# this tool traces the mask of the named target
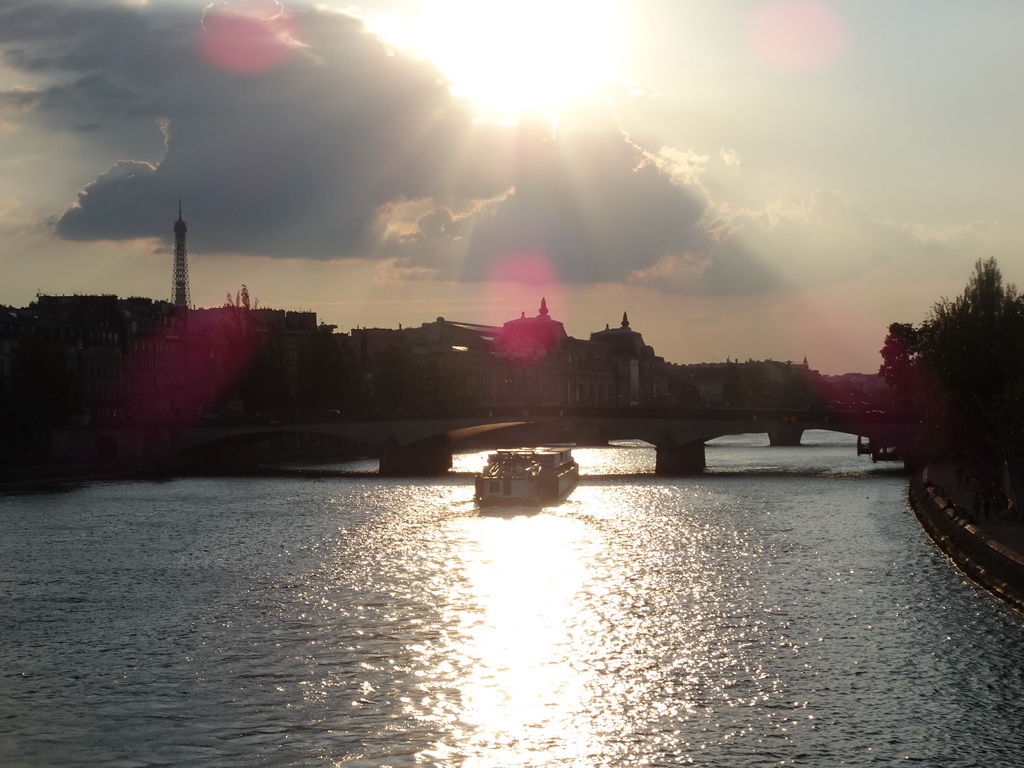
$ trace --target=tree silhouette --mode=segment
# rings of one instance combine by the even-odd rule
[[[420,410],[427,404],[426,393],[427,392],[425,367],[421,359],[405,346],[396,344],[381,349],[375,356],[373,369],[374,387],[378,407],[388,411],[397,410]]]
[[[880,374],[891,384],[903,404],[913,407],[920,415],[934,448],[984,455],[997,451],[1019,451],[1024,445],[1021,429],[1024,420],[1024,301],[1013,283],[1005,283],[995,258],[978,260],[962,295],[954,299],[942,298],[919,328],[899,323],[891,325],[883,348]]]
[[[883,361],[879,369],[879,375],[886,381],[893,393],[897,407],[903,410],[908,410],[914,406],[914,399],[921,386],[919,361],[920,347],[920,333],[911,323],[893,323],[889,327],[883,347],[880,351]]]
[[[322,325],[306,334],[301,347],[298,362],[298,405],[300,410],[307,413],[314,413],[326,410],[337,410],[346,414],[358,410],[361,404],[359,375],[355,361],[339,344],[333,333],[332,326]]]

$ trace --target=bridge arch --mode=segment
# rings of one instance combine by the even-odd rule
[[[863,436],[879,446],[910,448],[917,427],[900,414],[839,413],[826,411],[796,411],[780,409],[692,408],[593,406],[567,407],[544,407],[493,409],[466,409],[440,414],[382,416],[357,420],[298,421],[287,423],[213,423],[182,429],[177,439],[162,447],[166,452],[186,455],[212,451],[234,445],[258,443],[286,433],[317,433],[341,438],[382,452],[386,443],[393,457],[403,450],[408,455],[420,450],[434,456],[422,460],[440,470],[440,446],[456,447],[465,439],[527,425],[559,435],[558,440],[586,445],[600,444],[612,440],[640,439],[650,443],[663,452],[690,456],[685,460],[666,460],[662,472],[704,469],[701,458],[705,441],[730,434],[767,433],[772,444],[798,444],[799,436],[805,430],[818,429]],[[594,386],[595,396],[602,385]]]

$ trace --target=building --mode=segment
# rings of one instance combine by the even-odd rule
[[[804,407],[824,404],[822,377],[810,368],[805,358],[802,363],[784,362],[771,360],[738,362],[729,360],[725,363],[706,363],[686,365],[670,365],[671,377],[674,381],[688,384],[705,404],[720,406],[761,407]]]
[[[769,361],[675,366],[654,353],[623,311],[620,323],[589,334],[588,339],[572,338],[541,297],[536,315],[524,313],[497,326],[438,318],[414,328],[354,328],[347,334],[336,333],[333,326],[318,326],[316,313],[250,307],[244,286],[238,300],[213,309],[194,309],[167,301],[110,296],[41,296],[27,308],[0,310],[0,377],[9,381],[19,345],[28,337],[41,338],[62,350],[75,386],[79,419],[192,419],[217,415],[287,415],[301,412],[379,410],[421,411],[460,407],[550,406],[617,407],[701,404],[755,406],[807,404],[826,387],[808,365]],[[180,214],[174,232],[180,242],[185,238]],[[857,381],[865,391],[868,381]]]
[[[483,406],[579,406],[652,405],[672,402],[669,385],[670,367],[644,342],[641,334],[631,329],[626,314],[620,327],[595,333],[586,341],[567,334],[563,323],[553,318],[543,297],[536,315],[529,316],[524,312],[499,326],[450,321],[440,317],[415,329],[352,329],[350,343],[365,372],[367,387],[381,407],[425,408],[457,404]],[[400,375],[401,383],[392,380]]]
[[[591,342],[606,346],[615,362],[615,404],[621,406],[651,405],[668,403],[668,371],[664,359],[655,355],[653,348],[645,344],[642,335],[630,328],[628,316],[624,311],[620,326],[613,329],[606,325],[605,330],[592,333],[590,337]]]

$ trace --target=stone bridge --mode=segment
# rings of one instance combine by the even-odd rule
[[[177,459],[201,462],[286,435],[326,435],[353,441],[380,455],[380,471],[384,474],[438,474],[450,468],[453,449],[472,438],[475,445],[497,444],[503,431],[530,426],[546,439],[585,445],[604,445],[610,440],[639,439],[653,444],[657,453],[656,473],[665,475],[692,474],[705,469],[704,442],[721,436],[746,433],[767,433],[772,445],[798,445],[805,429],[828,430],[862,436],[873,459],[900,456],[912,445],[917,426],[902,413],[797,409],[638,407],[531,407],[527,408],[464,409],[424,414],[397,414],[347,419],[338,416],[313,419],[214,419],[191,423],[155,422],[65,431],[55,437],[54,453],[94,460]]]

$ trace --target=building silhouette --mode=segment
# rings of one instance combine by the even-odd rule
[[[416,329],[352,329],[350,342],[368,378],[370,391],[387,390],[388,368],[377,363],[398,357],[408,361],[407,368],[423,371],[425,383],[414,393],[420,397],[405,404],[411,408],[447,404],[441,398],[467,405],[490,406],[570,405],[575,406],[657,405],[679,401],[670,394],[671,367],[643,341],[642,335],[631,329],[624,313],[622,328],[593,333],[588,341],[568,335],[563,323],[553,318],[543,297],[536,316],[521,315],[498,326],[451,321],[441,317]]]
[[[575,339],[552,314],[543,296],[535,316],[524,313],[498,326],[439,318],[413,328],[352,328],[347,334],[318,323],[316,314],[250,306],[246,287],[222,306],[207,309],[190,307],[184,221],[180,211],[174,227],[173,301],[106,295],[39,296],[25,308],[0,308],[0,393],[6,395],[0,418],[10,425],[18,421],[19,395],[38,410],[52,404],[52,415],[67,424],[156,419],[184,420],[247,415],[274,416],[413,411],[469,406],[564,406],[607,407],[713,405],[799,407],[832,399],[853,400],[869,390],[872,403],[885,396],[872,374],[831,383],[806,364],[757,361],[679,365],[659,357],[623,312],[620,323]],[[31,371],[44,357],[52,367]]]

